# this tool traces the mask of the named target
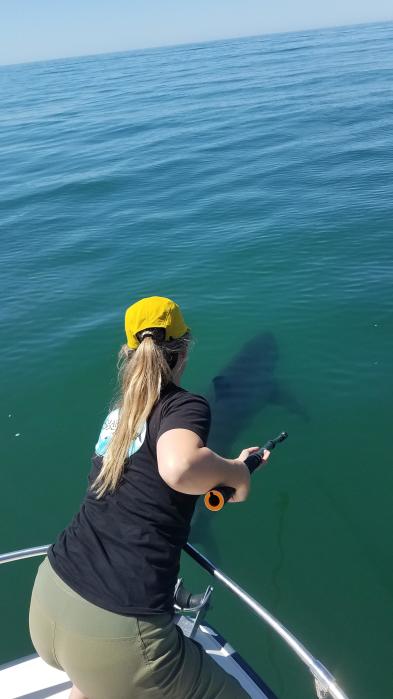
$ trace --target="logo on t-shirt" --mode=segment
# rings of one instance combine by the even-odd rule
[[[118,423],[119,410],[116,409],[110,413],[105,420],[100,433],[95,449],[96,454],[100,456],[104,456]],[[130,445],[128,452],[129,457],[136,453],[140,448],[145,440],[146,432],[146,424],[145,422],[142,428]]]

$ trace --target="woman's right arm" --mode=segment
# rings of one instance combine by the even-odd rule
[[[218,485],[227,485],[232,487],[237,491],[231,500],[239,503],[247,498],[250,486],[250,473],[244,461],[250,453],[256,451],[258,446],[243,450],[237,459],[227,459],[220,456],[204,445],[199,436],[190,429],[176,428],[164,432],[157,441],[157,459],[159,472],[164,481],[173,489],[183,493],[194,495],[202,495]],[[263,460],[269,458],[267,453]]]

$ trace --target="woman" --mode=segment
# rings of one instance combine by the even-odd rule
[[[121,391],[117,406],[105,420],[97,445],[89,478],[89,488],[79,511],[48,552],[48,556],[40,566],[33,590],[30,611],[30,633],[37,652],[49,664],[65,671],[74,683],[69,699],[159,699],[166,697],[177,699],[241,699],[248,696],[236,680],[223,671],[196,642],[185,637],[174,622],[173,598],[179,570],[181,549],[186,542],[197,497],[221,482],[236,489],[231,502],[245,501],[249,491],[250,475],[244,461],[257,447],[243,450],[237,460],[226,459],[206,448],[211,413],[205,399],[181,389],[179,383],[187,357],[189,332],[178,306],[167,298],[149,297],[127,308],[125,319],[127,342],[120,350]]]

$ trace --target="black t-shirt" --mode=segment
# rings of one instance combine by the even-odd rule
[[[141,432],[130,446],[121,480],[114,493],[107,492],[100,498],[89,488],[79,511],[48,552],[51,565],[64,582],[87,600],[101,607],[122,615],[137,615],[173,612],[173,597],[179,571],[181,550],[188,538],[191,520],[197,496],[184,494],[172,489],[160,476],[157,463],[156,446],[159,436],[170,429],[185,428],[194,431],[206,445],[210,424],[210,409],[206,400],[170,383],[164,390]],[[89,477],[89,487],[96,478],[102,465],[103,455],[117,423],[118,411],[112,411],[105,420],[96,448]]]

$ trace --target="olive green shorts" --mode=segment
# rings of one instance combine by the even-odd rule
[[[39,567],[32,594],[29,623],[31,637],[37,653],[50,665],[66,672],[72,681],[88,699],[162,699],[166,697],[176,699],[249,699],[249,695],[232,676],[228,674],[207,655],[199,643],[184,636],[168,613],[146,616],[123,616],[103,609],[87,601],[76,593],[59,578],[46,558]]]

